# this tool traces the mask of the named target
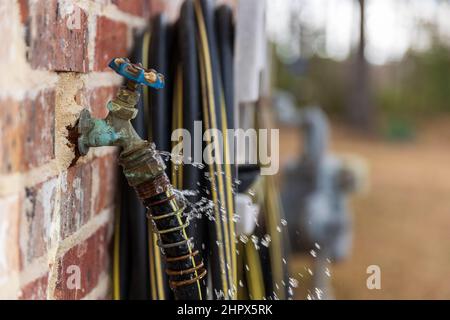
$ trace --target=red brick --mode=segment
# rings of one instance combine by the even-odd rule
[[[108,229],[106,225],[100,228],[91,236],[83,242],[74,246],[65,253],[57,262],[58,276],[54,293],[55,299],[80,299],[87,295],[98,283],[101,274],[109,272],[109,248]],[[68,281],[74,273],[67,269],[71,266],[79,267],[80,283],[80,288],[72,288],[68,287]]]
[[[86,223],[89,219],[91,215],[92,181],[92,172],[90,163],[78,165],[69,168],[67,172],[62,175],[62,191],[60,207],[61,221],[61,237],[65,238],[73,233]]]
[[[19,232],[20,214],[22,199],[22,195],[19,194],[9,196],[0,198],[0,282],[4,282],[8,279],[8,275],[13,271],[18,271],[20,267]]]
[[[29,283],[22,287],[21,291],[18,298],[21,300],[45,300],[47,299],[48,277],[48,273],[43,276]]]
[[[21,269],[25,268],[37,258],[43,256],[47,251],[51,245],[50,241],[51,237],[51,223],[55,207],[55,199],[58,183],[58,177],[54,177],[33,187],[29,187],[25,189],[25,194],[22,209],[20,229],[21,257]]]
[[[54,91],[47,91],[38,95],[36,99],[32,100],[26,100],[23,104],[23,111],[25,114],[25,146],[24,151],[25,165],[25,169],[29,169],[40,166],[54,158],[55,154],[55,138],[54,134],[55,130],[55,95]]]
[[[117,92],[118,87],[98,87],[100,88],[90,89],[86,90],[86,89],[81,90],[77,97],[77,102],[84,107],[89,108],[91,112],[93,117],[104,119],[108,113],[106,106],[109,101],[113,99]]]
[[[0,119],[0,173],[10,173],[27,170],[36,167],[40,166],[54,158],[54,154],[55,102],[55,96],[54,91],[44,91],[37,95],[37,97],[32,99],[29,98],[21,102],[11,100],[7,100],[0,102],[0,107],[3,113]]]
[[[121,22],[114,21],[104,17],[99,17],[97,20],[97,29],[95,49],[95,59],[94,70],[99,71],[108,70],[108,64],[112,58],[117,57],[127,56],[127,36],[128,32],[127,25]]]
[[[111,207],[114,203],[116,194],[117,175],[118,167],[117,159],[115,154],[110,155],[95,159],[92,163],[93,179],[95,179],[93,182],[93,188],[92,192],[93,196],[94,212],[99,213],[104,209]]]
[[[134,1],[126,0],[112,0],[112,3],[116,4],[118,8],[122,11],[129,13],[136,16],[147,17],[149,17],[150,13],[150,6],[151,0],[132,0]]]
[[[33,68],[38,68],[57,71],[64,71],[87,72],[89,67],[88,54],[88,31],[87,16],[85,12],[75,5],[72,13],[66,16],[64,12],[67,8],[60,6],[65,4],[56,0],[40,0],[35,4],[35,8],[30,26],[33,28],[30,33],[33,36],[31,40],[30,51],[30,61]],[[78,22],[69,28],[71,21]]]
[[[8,99],[9,100],[0,101],[0,108],[2,111],[2,115],[0,118],[0,173],[10,173],[23,170],[24,166],[24,149],[25,123],[24,118],[25,114],[21,109],[20,102]]]
[[[158,14],[162,12],[166,9],[166,5],[164,2],[164,0],[152,0],[150,3],[150,11],[152,16]]]
[[[28,0],[19,0],[19,6],[20,10],[21,22],[24,24],[28,20],[29,16],[29,5]]]

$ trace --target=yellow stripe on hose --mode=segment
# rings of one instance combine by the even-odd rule
[[[157,288],[157,285],[154,285],[157,283],[156,276],[154,253],[155,252],[154,247],[154,239],[151,226],[150,224],[147,225],[148,233],[148,238],[149,256],[150,280],[151,298],[155,300],[159,300]]]
[[[249,267],[250,270],[246,270],[246,276],[248,284],[248,291],[250,299],[255,300],[261,300],[264,298],[265,294],[263,275],[260,258],[258,253],[253,242],[249,241],[244,244],[246,260],[251,268]]]
[[[217,240],[222,244],[223,238],[222,231],[220,223],[220,217],[218,209],[218,196],[216,190],[216,184],[213,165],[209,165],[210,182],[212,187],[211,190],[212,199],[214,204],[214,212],[217,236]],[[227,295],[228,287],[227,282],[224,271],[225,269],[225,264],[223,251],[219,247],[219,258],[221,269],[221,275],[222,285],[225,291],[227,291],[223,293]],[[207,115],[204,120],[205,128],[207,130],[209,129],[209,120]],[[200,66],[202,77],[202,88],[204,85],[204,81],[203,77],[204,71],[204,67],[200,62]],[[211,137],[208,131],[205,132],[207,141],[211,141]],[[204,103],[203,105],[203,111],[206,115],[208,114],[207,107]],[[205,95],[206,95],[204,88],[203,87],[202,92],[203,99],[206,99]],[[211,160],[208,155],[209,162]],[[202,56],[201,52],[199,56]]]
[[[159,300],[164,300],[166,299],[164,287],[163,271],[161,265],[161,253],[159,248],[157,245],[157,235],[153,233],[153,243],[155,254],[155,264],[156,268],[157,282],[158,296]]]
[[[119,204],[115,211],[114,239],[113,267],[113,300],[121,300],[120,293],[120,214],[121,212]]]
[[[217,128],[216,122],[213,84],[210,61],[210,55],[208,45],[208,41],[205,24],[202,12],[200,1],[195,1],[194,4],[195,12],[197,19],[200,40],[199,45],[200,63],[202,83],[202,92],[204,112],[206,116],[205,119],[205,127],[208,141],[211,142],[211,137],[208,130],[209,128]],[[226,204],[223,190],[222,171],[217,165],[216,167],[220,199],[218,202],[216,191],[214,187],[215,183],[215,178],[214,171],[211,165],[209,166],[211,182],[213,186],[212,193],[214,203],[216,228],[217,230],[217,236],[219,243],[222,243],[223,239],[220,213],[218,211],[219,203],[220,201],[220,205]],[[225,276],[226,270],[228,264],[225,260],[224,253],[219,247],[219,257],[222,274],[221,272],[222,284],[225,298],[228,298],[228,291],[230,278]],[[225,248],[229,247],[228,233],[225,231]],[[225,250],[226,261],[230,261],[230,255],[229,250]],[[219,150],[216,139],[214,139],[215,151]],[[209,123],[209,114],[211,118],[211,127]],[[210,107],[208,111],[207,105]]]
[[[224,134],[225,164],[225,179],[227,195],[228,216],[229,224],[229,230],[231,242],[231,248],[230,246],[231,253],[232,269],[233,279],[233,283],[236,291],[238,286],[237,279],[237,268],[236,245],[236,241],[234,221],[233,217],[234,213],[234,207],[232,191],[232,177],[230,163],[230,159],[228,137],[228,133]],[[222,128],[228,128],[224,98],[222,92],[221,97],[221,106]]]
[[[274,289],[279,299],[285,299],[285,292],[282,288],[281,284],[283,280],[282,253],[282,244],[281,233],[277,231],[278,223],[280,220],[280,208],[278,196],[274,183],[273,178],[267,176],[265,179],[265,185],[264,189],[265,197],[266,217],[268,224],[269,233],[271,237],[271,246],[269,246],[270,257],[272,273],[272,278],[274,285]]]

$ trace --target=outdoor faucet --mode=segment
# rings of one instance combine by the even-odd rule
[[[92,118],[89,111],[85,109],[81,112],[78,127],[78,148],[81,155],[86,155],[91,147],[116,146],[120,148],[119,163],[130,186],[134,188],[143,203],[149,211],[147,215],[154,227],[154,231],[158,234],[158,244],[166,257],[166,272],[169,277],[169,283],[177,299],[202,299],[204,288],[204,278],[206,274],[206,269],[199,251],[194,249],[192,240],[188,235],[187,228],[190,220],[184,215],[185,201],[174,190],[165,172],[166,167],[154,144],[139,137],[130,121],[135,118],[138,111],[135,107],[139,100],[139,85],[144,85],[161,90],[164,86],[164,76],[153,70],[144,69],[141,65],[133,64],[126,58],[115,58],[108,65],[126,79],[125,85],[119,89],[117,96],[107,104],[109,113],[105,119]]]

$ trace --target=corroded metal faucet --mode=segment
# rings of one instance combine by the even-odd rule
[[[104,119],[96,119],[91,117],[90,112],[86,109],[81,112],[78,127],[78,149],[82,155],[86,155],[90,147],[111,146],[117,146],[121,148],[119,162],[130,186],[134,188],[142,202],[148,209],[148,218],[152,221],[155,231],[159,237],[158,244],[162,249],[165,256],[170,285],[177,299],[202,299],[206,270],[199,252],[193,248],[193,244],[186,229],[189,224],[189,219],[184,215],[185,203],[175,192],[165,172],[165,164],[153,143],[139,138],[130,121],[135,118],[138,111],[135,107],[140,97],[138,89],[140,85],[145,85],[153,88],[160,89],[164,87],[164,76],[153,70],[148,70],[139,65],[130,63],[129,59],[121,58],[115,58],[108,65],[126,79],[125,85],[121,87],[116,97],[106,105],[110,114]]]

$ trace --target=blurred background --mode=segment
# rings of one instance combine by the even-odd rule
[[[255,96],[238,101],[248,129],[261,125],[280,129],[280,194],[289,219],[281,219],[273,179],[264,179],[263,200],[271,203],[264,208],[272,239],[261,232],[261,249],[281,255],[279,231],[287,226],[301,237],[311,231],[308,247],[281,261],[272,260],[287,277],[270,276],[267,282],[279,292],[292,290],[296,299],[450,299],[450,83],[450,0],[254,0],[253,4],[266,4],[266,29],[255,16],[253,7],[241,16],[241,22],[254,22],[256,31],[268,31],[271,77],[257,77],[266,71],[265,57],[256,56],[252,64],[241,58],[252,72],[238,74],[237,78],[255,73],[241,82],[256,90]],[[117,210],[117,149],[109,148],[92,150],[88,157],[77,157],[77,139],[72,134],[81,110],[87,106],[97,118],[107,115],[106,104],[116,93],[123,80],[105,67],[113,57],[128,56],[132,48],[146,42],[133,37],[143,33],[160,13],[167,15],[169,21],[159,22],[166,28],[177,19],[182,0],[0,0],[0,65],[2,72],[0,80],[0,299],[112,299],[111,269],[114,216]],[[249,38],[257,39],[250,50],[241,44],[241,52],[265,53],[267,37],[241,31],[244,44]],[[76,264],[84,276],[81,287],[64,286],[69,275],[64,270]],[[371,289],[367,286],[373,265],[380,268],[380,289]],[[244,0],[216,0],[233,6],[237,22],[238,7]],[[145,254],[135,264],[148,277]],[[135,269],[129,268],[139,285],[146,286]],[[317,286],[332,287],[332,292],[327,297]],[[275,123],[265,113],[266,109],[275,110]],[[161,36],[162,48],[170,41]],[[285,265],[289,265],[290,275],[285,274]],[[314,161],[322,156],[328,161]],[[358,183],[350,181],[353,173]],[[166,101],[172,103],[171,92]],[[262,80],[258,88],[255,80]]]
[[[368,169],[364,191],[353,197],[350,204],[354,231],[353,248],[348,258],[330,267],[330,277],[337,299],[450,299],[450,150],[448,143],[450,136],[450,1],[426,0],[286,0],[282,1],[268,1],[268,31],[272,46],[274,98],[278,109],[320,106],[330,119],[330,152],[340,154],[356,154],[364,160]],[[299,128],[279,118],[282,165],[294,160],[302,153],[301,134]],[[315,256],[297,255],[290,263],[291,273],[297,278],[296,298],[303,299],[310,293],[311,273],[309,269]],[[366,285],[367,269],[371,265],[379,265],[381,272],[381,290],[369,290]]]

